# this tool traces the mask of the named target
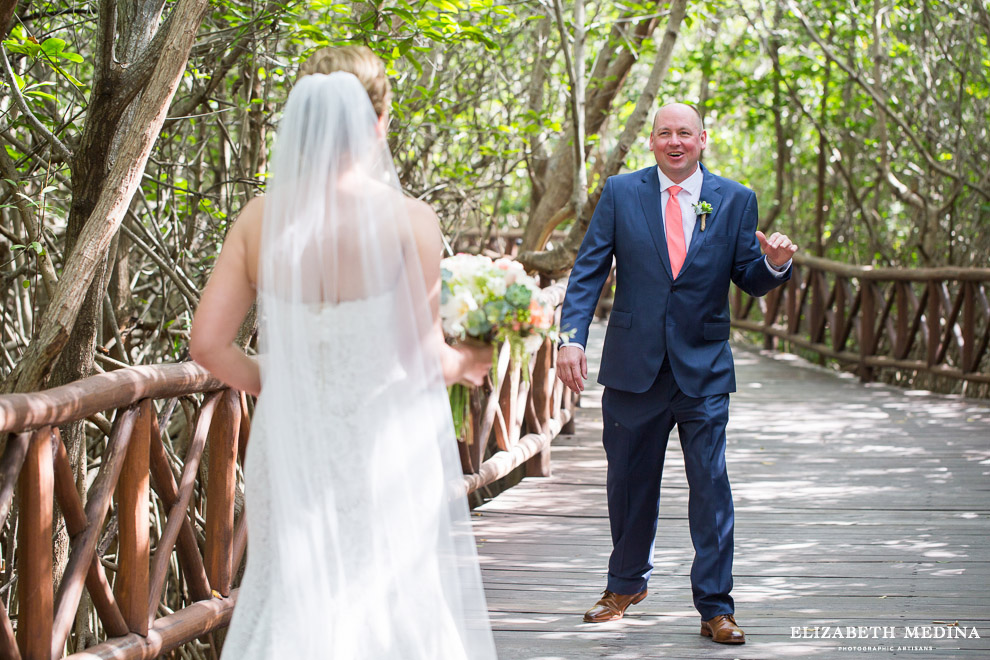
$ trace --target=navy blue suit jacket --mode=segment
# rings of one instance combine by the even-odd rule
[[[714,175],[704,168],[700,200],[709,202],[713,208],[703,232],[698,218],[686,258],[676,282],[672,276],[661,212],[661,193],[656,166],[608,178],[571,273],[562,312],[561,329],[575,331],[570,340],[587,346],[588,329],[614,255],[616,263],[615,301],[609,319],[598,380],[603,386],[630,392],[645,392],[653,383],[667,354],[677,385],[687,396],[700,397],[736,391],[734,368],[729,342],[730,322],[728,293],[730,280],[750,295],[762,296],[790,277],[791,268],[781,280],[770,274],[755,236],[758,209],[755,193],[739,183]]]

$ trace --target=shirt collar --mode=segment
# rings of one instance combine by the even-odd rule
[[[700,191],[703,183],[703,174],[700,163],[689,177],[679,184],[676,184],[667,177],[662,171],[658,164],[657,170],[661,191],[666,191],[671,185],[678,185],[691,196],[700,195]]]

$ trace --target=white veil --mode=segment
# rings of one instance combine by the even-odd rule
[[[266,199],[259,263],[259,335],[263,382],[247,457],[248,562],[225,651],[226,657],[440,660],[454,659],[493,660],[495,656],[439,356],[439,335],[435,333],[409,212],[409,201],[402,195],[387,145],[377,128],[377,117],[362,84],[350,73],[306,75],[294,86],[281,120]]]

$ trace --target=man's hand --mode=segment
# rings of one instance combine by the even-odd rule
[[[572,391],[578,393],[582,392],[584,388],[584,382],[587,377],[587,361],[585,353],[582,349],[572,346],[561,346],[558,352],[556,373],[558,378]]]
[[[760,231],[756,231],[756,236],[762,249],[771,265],[778,269],[782,268],[792,257],[794,253],[798,250],[798,246],[792,243],[787,236],[778,232],[773,233],[769,239]]]

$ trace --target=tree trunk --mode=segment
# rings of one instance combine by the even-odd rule
[[[139,63],[124,74],[121,89],[132,99],[137,92],[131,86],[139,83],[144,92],[124,133],[108,174],[104,174],[91,210],[66,255],[63,275],[35,336],[20,362],[4,383],[2,391],[6,393],[34,391],[43,385],[66,346],[82,309],[84,297],[94,281],[102,277],[107,251],[139,184],[152,148],[160,130],[169,105],[183,73],[191,46],[209,4],[206,0],[178,0],[166,26],[156,34],[154,41]],[[84,208],[82,200],[77,201],[74,194],[73,211]],[[102,132],[94,118],[91,136]],[[100,44],[105,56],[109,56],[108,44]],[[86,191],[82,196],[88,199],[93,196]],[[102,107],[111,106],[104,100]],[[94,96],[99,92],[94,85]]]
[[[614,25],[609,38],[611,49],[601,51],[589,79],[585,96],[585,134],[598,134],[609,115],[611,104],[622,88],[630,70],[637,60],[635,55],[643,41],[653,33],[658,23],[657,17],[643,18],[637,22],[631,33],[627,33],[624,26],[638,14],[626,13]],[[554,150],[547,164],[543,180],[538,187],[543,191],[536,208],[531,212],[522,238],[521,251],[541,250],[543,246],[538,244],[542,236],[548,235],[553,228],[552,220],[561,218],[560,212],[571,200],[573,192],[575,164],[573,144],[567,140],[562,140]]]
[[[817,159],[815,221],[814,252],[815,256],[823,257],[825,246],[825,228],[826,200],[825,195],[827,166],[828,162],[828,140],[825,132],[827,124],[827,110],[831,71],[831,61],[826,60],[822,95],[820,104],[819,135]]]
[[[601,182],[590,196],[581,213],[571,228],[562,246],[554,251],[540,252],[533,250],[521,252],[518,258],[528,269],[534,269],[549,275],[558,275],[570,269],[590,222],[607,178],[619,172],[631,147],[649,120],[659,89],[667,73],[681,25],[686,14],[688,0],[672,0],[667,25],[648,80],[641,95],[601,173]],[[564,214],[558,210],[560,220]],[[523,250],[526,245],[524,237]],[[541,244],[537,249],[543,249]]]

